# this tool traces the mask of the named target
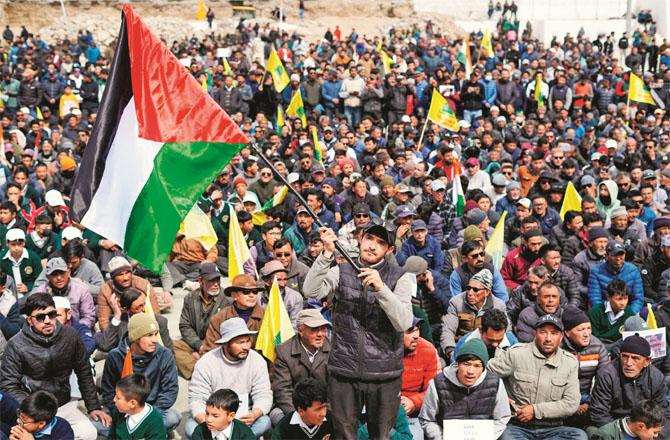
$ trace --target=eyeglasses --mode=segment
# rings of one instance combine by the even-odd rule
[[[261,176],[267,177],[271,177],[272,175],[272,173],[260,173]]]
[[[469,258],[480,258],[485,256],[485,252],[482,251],[482,252],[471,254],[470,253]]]
[[[370,216],[367,214],[357,214],[353,217],[359,219],[369,218]]]
[[[56,312],[55,310],[47,313],[39,313],[35,315],[30,315],[30,317],[38,321],[39,322],[44,322],[48,316],[49,320],[54,320],[57,316],[57,310]]]
[[[23,426],[39,423],[36,421],[24,421],[21,417],[21,411],[19,410],[17,410],[17,423],[19,426]]]
[[[289,252],[277,252],[279,253],[275,253],[275,257],[290,257],[292,254]]]
[[[467,290],[470,291],[472,291],[476,293],[487,290],[488,289],[482,288],[478,288],[471,286],[467,286]]]

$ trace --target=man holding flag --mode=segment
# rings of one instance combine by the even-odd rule
[[[325,249],[316,259],[305,280],[303,292],[307,298],[324,298],[333,293],[337,304],[332,314],[333,330],[333,344],[328,362],[329,380],[329,394],[338,398],[331,401],[334,428],[338,438],[356,439],[356,427],[364,401],[367,418],[367,427],[371,438],[388,438],[396,419],[400,402],[401,378],[403,367],[403,332],[412,326],[411,292],[413,274],[406,274],[397,264],[386,257],[393,252],[394,234],[385,227],[371,222],[363,231],[357,268],[346,262],[331,268],[334,258],[336,235],[332,229],[324,228],[320,230]]]

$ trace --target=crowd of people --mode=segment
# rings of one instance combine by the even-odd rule
[[[0,332],[2,439],[167,438],[180,424],[191,439],[410,439],[441,439],[453,420],[488,420],[496,439],[668,439],[670,369],[669,334],[652,340],[645,331],[670,325],[670,114],[670,42],[657,43],[644,27],[631,36],[630,46],[614,48],[614,35],[565,37],[546,46],[527,31],[517,40],[501,29],[493,33],[493,54],[481,53],[482,32],[465,39],[444,33],[429,21],[424,28],[393,29],[383,39],[328,29],[323,39],[314,41],[241,20],[235,32],[167,43],[168,47],[264,154],[244,147],[204,191],[197,204],[210,218],[219,242],[211,248],[179,232],[161,273],[153,273],[132,259],[115,243],[87,229],[69,215],[68,197],[103,97],[113,47],[99,47],[90,31],[48,42],[26,29],[4,29],[1,62],[0,226]],[[275,360],[254,349],[275,280],[296,335],[277,347]],[[236,215],[251,254],[242,273],[227,281],[230,216]],[[459,118],[457,130],[448,130],[426,119],[434,90]],[[279,93],[264,64],[274,46],[291,79]],[[641,76],[656,105],[627,101],[630,73]],[[170,306],[176,288],[186,289],[176,335],[169,332]],[[280,203],[264,211],[268,220],[259,225],[252,216],[284,188],[280,174],[293,189]],[[303,98],[307,127],[299,117],[277,118],[298,92]],[[504,231],[503,261],[498,263],[486,249],[495,229]],[[180,376],[188,381],[188,413],[175,409]],[[580,193],[580,205],[562,210],[567,187]],[[93,361],[105,359],[102,371],[92,370]]]

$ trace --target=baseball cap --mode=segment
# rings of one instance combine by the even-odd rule
[[[309,212],[306,207],[301,205],[297,210],[296,215],[296,216],[299,215],[303,213],[309,214]]]
[[[358,203],[354,205],[352,213],[355,215],[358,214],[368,214],[370,213],[370,209],[368,205],[364,203]]]
[[[411,216],[415,215],[415,210],[411,207],[408,205],[401,205],[396,208],[396,216],[400,218],[405,217]]]
[[[475,157],[471,157],[467,159],[465,163],[467,167],[467,165],[475,165],[475,166],[479,165],[479,163],[478,159],[474,158]]]
[[[65,204],[64,200],[61,193],[59,191],[55,190],[50,190],[46,192],[45,197],[45,203],[53,207],[60,206],[64,206]]]
[[[442,180],[438,179],[435,179],[431,184],[431,189],[434,193],[435,192],[446,189],[446,186]]]
[[[221,278],[221,274],[216,264],[209,262],[202,262],[199,267],[199,276],[204,279],[210,281]]]
[[[69,269],[64,259],[60,257],[56,257],[49,260],[46,265],[45,269],[46,275],[51,275],[55,272],[65,272]]]
[[[497,174],[493,177],[492,181],[492,185],[495,186],[502,187],[506,187],[508,183],[506,177],[501,174]]]
[[[23,230],[16,228],[12,228],[7,232],[6,237],[6,241],[7,243],[20,240],[25,241],[25,233]]]
[[[625,254],[625,247],[619,242],[614,240],[610,240],[606,248],[606,253],[609,255],[615,256],[623,254]]]
[[[332,327],[332,324],[324,318],[321,314],[319,310],[315,309],[303,309],[299,314],[296,321],[296,326],[304,325],[311,328],[316,328],[321,327],[325,325]]]
[[[539,318],[534,327],[535,330],[544,325],[550,324],[562,331],[564,330],[563,324],[561,320],[552,315],[548,314]]]
[[[73,226],[68,226],[63,230],[62,234],[62,238],[69,241],[77,238],[82,239],[83,239],[82,231],[77,228]]]
[[[531,209],[532,205],[532,203],[530,199],[526,198],[520,198],[516,203],[516,205],[520,205],[526,208],[527,209]]]
[[[364,229],[364,233],[376,236],[380,238],[384,241],[389,245],[393,245],[394,239],[394,235],[392,231],[388,230],[385,226],[380,224],[371,223]]]
[[[642,179],[645,180],[655,179],[656,177],[655,171],[648,169],[642,172]]]
[[[427,230],[427,226],[424,220],[419,219],[414,221],[413,222],[411,228],[412,232],[417,231],[423,230]]]
[[[411,192],[411,189],[406,184],[402,183],[401,183],[396,186],[396,192],[400,193],[404,193]]]

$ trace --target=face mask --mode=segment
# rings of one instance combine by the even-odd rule
[[[486,76],[485,79],[486,81],[490,81],[492,80],[492,76]]]
[[[606,206],[611,204],[611,199],[610,195],[604,196],[606,195],[600,195],[599,198],[603,205],[607,205]]]

